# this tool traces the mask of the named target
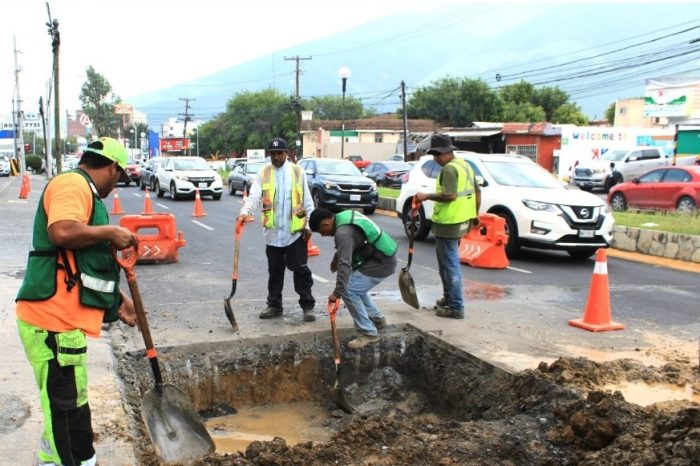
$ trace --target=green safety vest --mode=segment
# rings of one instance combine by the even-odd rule
[[[25,277],[15,301],[45,301],[56,294],[58,268],[64,268],[66,273],[66,286],[69,292],[77,285],[81,304],[106,311],[103,318],[103,322],[112,322],[117,320],[117,309],[121,304],[121,296],[119,288],[120,270],[112,256],[110,242],[106,241],[73,251],[77,270],[70,270],[66,248],[58,247],[50,241],[48,234],[48,219],[44,206],[44,193],[42,193],[35,217],[33,235],[33,248],[30,252]],[[64,173],[79,173],[89,185],[93,195],[92,211],[88,225],[93,226],[109,225],[108,211],[100,198],[92,180],[89,175],[80,169],[75,169]]]
[[[275,205],[274,201],[276,188],[272,164],[262,168],[261,172],[262,192],[262,226],[269,229],[275,229]],[[295,233],[304,229],[306,222],[306,213],[303,207],[304,190],[303,179],[301,173],[301,167],[292,164],[293,181],[292,184],[292,214],[290,226],[291,233]]]
[[[335,215],[335,229],[337,230],[340,226],[347,225],[353,225],[359,228],[362,232],[366,239],[365,243],[353,251],[353,270],[359,267],[376,252],[380,253],[384,256],[389,257],[393,256],[397,250],[397,243],[392,237],[385,233],[373,222],[361,213],[351,210],[346,210]]]
[[[458,172],[457,193],[457,198],[451,202],[435,202],[432,221],[439,224],[456,224],[463,223],[469,220],[477,217],[476,206],[476,201],[474,197],[475,190],[473,184],[474,177],[471,167],[462,159],[456,157],[445,166],[454,166]],[[443,192],[442,183],[442,174],[444,171],[438,177],[436,185],[436,193],[439,194]]]

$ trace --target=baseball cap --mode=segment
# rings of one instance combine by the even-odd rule
[[[281,138],[276,138],[272,140],[268,146],[268,151],[286,151],[288,148],[287,142],[285,139]]]
[[[86,152],[91,152],[116,162],[121,169],[125,171],[128,160],[128,154],[126,149],[120,142],[113,138],[107,137],[102,137],[97,140],[90,143],[87,147]]]

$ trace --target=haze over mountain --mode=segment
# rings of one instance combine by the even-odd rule
[[[375,107],[379,112],[394,111],[400,104],[398,85],[403,79],[410,90],[446,76],[481,78],[493,87],[516,82],[522,77],[529,82],[551,86],[558,85],[568,92],[590,118],[602,118],[606,108],[614,99],[643,95],[645,79],[681,72],[699,73],[700,44],[689,45],[690,41],[700,36],[700,4],[553,4],[485,4],[449,11],[439,10],[421,14],[402,13],[378,19],[344,32],[279,51],[201,78],[127,100],[148,115],[150,127],[156,127],[162,121],[184,112],[183,97],[197,99],[190,104],[196,119],[208,119],[225,109],[226,103],[236,92],[274,87],[284,93],[293,94],[295,85],[295,62],[285,59],[296,55],[313,58],[301,62],[301,96],[307,97],[342,93],[337,70],[346,64],[353,72],[348,81],[347,94],[362,99],[365,106]],[[255,37],[239,37],[232,33],[230,43],[216,45],[217,50],[204,51],[213,57],[224,54],[228,48],[243,47]],[[515,74],[558,65],[558,67],[521,75]],[[655,50],[659,53],[649,59],[645,54]],[[631,67],[643,61],[651,61],[646,66]],[[265,30],[261,24],[261,34],[276,34]],[[502,77],[500,82],[495,79],[498,72]]]

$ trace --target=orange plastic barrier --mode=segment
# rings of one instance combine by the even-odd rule
[[[508,240],[508,236],[505,232],[505,220],[496,214],[479,214],[479,225],[473,228],[461,238],[459,245],[460,262],[476,268],[492,268],[496,269],[508,267],[509,262],[505,252],[505,246]]]
[[[158,263],[178,263],[178,249],[186,245],[182,231],[176,233],[176,223],[174,214],[162,213],[154,213],[146,215],[125,215],[120,220],[120,225],[137,234],[139,241],[137,264]],[[141,229],[157,229],[157,234],[139,234]]]
[[[320,254],[320,247],[318,246],[313,245],[312,238],[313,237],[309,237],[307,244],[307,256],[316,256]]]
[[[195,196],[194,209],[192,216],[197,217],[206,216],[206,213],[204,211],[198,188],[194,191],[196,192]]]
[[[569,325],[595,332],[615,330],[623,330],[625,325],[611,321],[611,314],[607,267],[607,254],[606,249],[601,248],[596,251],[596,260],[590,287],[585,311],[582,319],[574,319],[569,321]]]
[[[116,215],[120,215],[124,213],[122,209],[121,204],[119,197],[119,193],[117,189],[115,189],[113,199],[113,206],[112,210],[109,214]]]

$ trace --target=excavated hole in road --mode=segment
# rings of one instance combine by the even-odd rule
[[[389,328],[378,343],[353,352],[343,349],[342,387],[355,412],[348,415],[336,407],[329,392],[336,378],[329,332],[313,333],[163,348],[159,356],[165,382],[176,385],[189,396],[217,444],[217,452],[195,463],[204,465],[367,464],[583,464],[587,463],[628,464],[645,455],[697,458],[697,442],[689,430],[700,427],[700,409],[694,404],[665,414],[626,402],[619,393],[581,392],[556,382],[557,372],[577,366],[564,359],[551,366],[511,375],[409,325]],[[117,355],[139,465],[158,464],[140,415],[140,396],[154,386],[150,367],[142,352]],[[350,332],[341,332],[342,344],[351,337]]]

